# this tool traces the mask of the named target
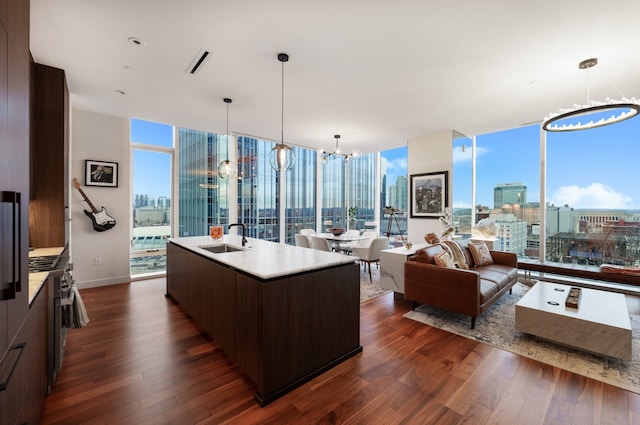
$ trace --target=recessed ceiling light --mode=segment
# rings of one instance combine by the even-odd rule
[[[115,93],[122,95],[126,95],[126,92],[123,90],[117,89],[119,90],[115,90]]]
[[[144,41],[136,37],[129,37],[128,40],[129,43],[135,46],[144,46]]]

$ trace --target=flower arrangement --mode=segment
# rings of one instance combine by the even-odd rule
[[[445,215],[439,218],[440,221],[443,227],[443,230],[440,237],[444,240],[449,240],[449,235],[453,236],[452,234],[454,230],[454,226],[452,214],[452,209],[449,207],[445,207]]]
[[[355,219],[355,218],[357,214],[358,208],[357,206],[353,206],[348,209],[348,218],[351,219]]]

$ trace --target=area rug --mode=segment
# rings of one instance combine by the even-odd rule
[[[361,266],[360,271],[360,301],[362,302],[370,300],[386,294],[392,291],[381,287],[379,283],[379,277],[380,279],[379,270],[373,265],[372,272],[372,277],[370,282],[368,271],[366,267]]]
[[[423,305],[405,314],[404,317],[468,338],[575,373],[640,394],[640,315],[630,315],[632,331],[632,361],[626,361],[603,357],[582,352],[537,339],[515,330],[515,305],[529,288],[519,283],[514,286],[513,293],[504,296],[477,319],[475,329],[470,329],[470,317],[429,306]]]

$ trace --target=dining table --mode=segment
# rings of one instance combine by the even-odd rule
[[[331,243],[334,247],[334,251],[345,251],[346,247],[342,244],[358,241],[366,240],[369,237],[360,235],[352,235],[354,236],[343,234],[339,235],[335,235],[332,233],[321,233],[316,235],[325,239]]]

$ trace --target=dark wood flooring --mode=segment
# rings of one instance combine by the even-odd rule
[[[81,290],[91,321],[86,328],[69,330],[63,368],[43,408],[41,424],[386,424],[640,424],[640,396],[632,393],[403,318],[411,305],[388,294],[361,304],[361,341],[364,351],[263,408],[255,404],[251,385],[214,342],[196,326],[180,307],[164,297],[164,278]],[[632,301],[629,308],[640,309],[638,302]]]

